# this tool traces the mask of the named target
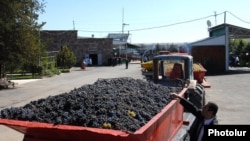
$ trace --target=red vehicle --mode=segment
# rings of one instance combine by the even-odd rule
[[[158,52],[159,55],[163,55],[166,54],[164,55],[170,54],[170,51],[162,51],[164,50]]]

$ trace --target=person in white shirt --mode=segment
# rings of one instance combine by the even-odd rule
[[[85,61],[87,66],[89,66],[89,58],[87,57],[86,56]]]
[[[92,60],[93,59],[89,58],[89,65],[92,65]]]

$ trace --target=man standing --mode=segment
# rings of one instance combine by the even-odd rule
[[[178,95],[173,93],[171,96],[174,99],[180,99],[180,104],[186,109],[193,114],[196,118],[194,122],[194,123],[190,129],[189,133],[190,135],[191,141],[203,141],[204,127],[204,125],[217,125],[218,123],[216,116],[218,109],[218,105],[212,102],[209,102],[205,105],[203,106],[202,110],[200,110],[194,105],[186,99]]]
[[[128,69],[128,65],[129,61],[126,57],[125,64],[126,62],[126,69]]]

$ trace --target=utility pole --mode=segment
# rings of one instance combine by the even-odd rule
[[[75,30],[75,23],[73,19],[73,30]]]
[[[125,24],[124,21],[124,7],[122,10],[122,41],[125,42],[125,48],[126,60],[127,58],[127,39],[125,39],[124,32],[124,28],[126,25],[130,25],[129,24]]]
[[[215,18],[215,27],[217,24],[217,15],[215,10],[214,14]]]
[[[226,22],[226,10],[224,13],[224,25]]]
[[[130,25],[129,24],[125,24],[124,21],[124,8],[122,11],[122,35],[124,32],[124,28],[126,25]]]

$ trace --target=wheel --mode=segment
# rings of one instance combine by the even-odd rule
[[[189,90],[188,95],[187,97],[189,101],[193,103],[197,108],[202,109],[202,108],[205,104],[205,89],[202,85],[197,83],[197,84],[194,90]]]

